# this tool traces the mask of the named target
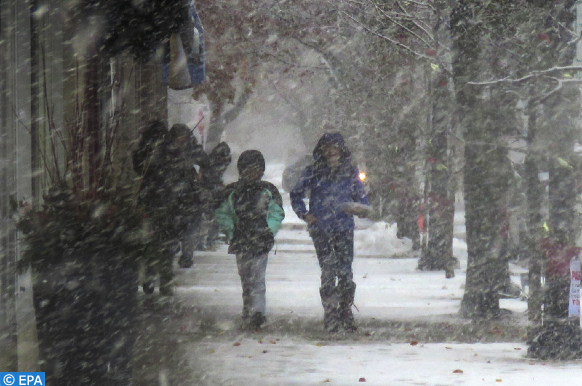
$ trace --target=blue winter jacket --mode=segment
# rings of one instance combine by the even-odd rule
[[[292,207],[299,218],[303,219],[308,212],[317,218],[317,222],[308,228],[315,229],[329,232],[354,229],[354,222],[353,215],[346,214],[340,208],[341,203],[356,202],[368,205],[368,201],[363,184],[360,180],[358,168],[351,164],[351,155],[345,144],[342,136],[338,133],[326,133],[320,139],[313,152],[314,164],[309,166],[303,171],[299,180],[290,194]],[[322,152],[323,147],[330,143],[338,145],[342,151],[341,164],[337,169],[330,169],[327,165]],[[309,198],[309,211],[305,205],[304,198]]]

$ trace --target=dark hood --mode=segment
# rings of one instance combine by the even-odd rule
[[[209,156],[211,161],[212,165],[217,166],[222,166],[226,167],[230,164],[232,160],[231,155],[231,150],[228,144],[224,142],[220,142],[211,152]]]
[[[237,162],[237,168],[240,174],[246,169],[250,167],[257,167],[265,171],[265,160],[261,152],[257,150],[246,150],[241,153]]]
[[[168,133],[167,127],[160,121],[154,120],[156,121],[150,121],[145,129],[141,135],[141,140],[143,144],[153,143],[159,140],[163,140]]]
[[[313,151],[313,157],[316,164],[321,163],[325,163],[325,159],[322,152],[323,147],[330,144],[337,145],[342,151],[342,163],[351,159],[351,154],[345,144],[343,136],[338,132],[332,133],[325,133],[319,140]]]

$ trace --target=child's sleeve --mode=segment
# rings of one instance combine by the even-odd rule
[[[215,217],[217,221],[220,228],[224,233],[228,242],[230,243],[233,233],[235,224],[236,214],[233,207],[231,198],[232,194],[230,194],[227,199],[223,201],[219,208],[215,210]]]
[[[284,210],[282,207],[283,205],[282,198],[278,190],[274,185],[270,183],[266,183],[266,187],[269,194],[270,199],[268,208],[267,213],[267,224],[273,235],[276,235],[281,226],[283,220],[285,216]]]
[[[285,216],[283,208],[272,198],[271,199],[269,205],[267,216],[267,224],[273,235],[276,235],[281,226],[283,220]]]
[[[290,193],[292,208],[299,218],[303,219],[308,212],[307,208],[304,201],[308,187],[311,182],[312,174],[311,169],[308,167],[302,172],[299,180],[295,186]]]

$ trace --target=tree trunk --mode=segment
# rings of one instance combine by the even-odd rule
[[[459,118],[465,138],[464,194],[466,207],[466,234],[468,249],[468,262],[465,292],[461,305],[460,313],[465,317],[487,316],[499,312],[498,296],[491,286],[489,275],[485,274],[490,259],[491,227],[489,219],[490,209],[481,190],[481,185],[488,177],[487,172],[490,166],[485,164],[484,155],[493,148],[480,142],[483,128],[474,126],[473,122],[480,122],[475,118],[477,114],[477,90],[466,83],[475,78],[478,68],[480,31],[476,26],[474,16],[478,6],[469,0],[461,0],[451,14],[451,33],[453,40],[453,73]]]
[[[575,207],[577,196],[577,188],[579,178],[573,166],[578,163],[574,158],[573,149],[574,139],[572,131],[574,117],[564,111],[568,105],[578,107],[578,89],[566,90],[557,94],[553,102],[546,103],[544,117],[559,116],[563,122],[552,122],[552,126],[561,129],[551,133],[558,138],[554,139],[556,146],[549,158],[549,217],[546,235],[537,246],[539,251],[540,245],[547,258],[545,266],[545,282],[540,303],[539,292],[531,306],[540,307],[541,302],[543,312],[540,325],[533,325],[529,332],[528,341],[528,356],[541,359],[568,360],[582,357],[582,333],[579,326],[579,318],[569,318],[570,270],[570,262],[579,252],[575,246],[578,230]],[[539,315],[540,308],[529,310]],[[537,261],[532,264],[534,269],[544,271],[536,266]],[[570,90],[570,98],[563,98]],[[538,317],[534,322],[540,322]]]
[[[527,221],[527,249],[529,257],[529,261],[528,284],[529,288],[528,295],[528,318],[531,324],[536,325],[540,325],[542,316],[541,312],[542,300],[542,294],[541,279],[544,274],[543,265],[543,256],[539,249],[539,245],[543,223],[542,214],[543,192],[543,188],[539,179],[539,171],[540,157],[539,153],[535,151],[536,138],[538,129],[537,116],[537,104],[531,99],[528,108],[528,134],[527,139],[528,151],[525,160],[525,170],[524,175],[526,187],[527,207],[528,216]]]
[[[461,312],[463,316],[472,318],[495,317],[499,315],[499,293],[504,283],[505,267],[507,263],[503,258],[502,251],[504,240],[502,233],[502,224],[506,222],[505,204],[505,197],[508,188],[507,173],[498,174],[508,160],[505,148],[489,144],[470,144],[475,140],[467,135],[467,144],[465,150],[465,171],[464,175],[465,185],[466,220],[468,252],[468,265],[465,292],[461,306]]]
[[[245,87],[232,108],[225,112],[223,110],[223,106],[218,106],[216,102],[210,102],[211,106],[212,116],[208,130],[207,147],[210,150],[214,148],[222,140],[222,136],[227,125],[236,119],[241,113],[252,95],[252,87]]]
[[[454,210],[454,192],[450,192],[451,166],[449,152],[448,139],[451,132],[452,100],[452,94],[449,88],[450,81],[447,68],[442,68],[444,61],[442,59],[438,71],[430,67],[430,98],[432,106],[431,121],[431,129],[432,133],[429,143],[428,154],[430,167],[428,179],[429,185],[429,194],[428,248],[424,250],[419,263],[419,269],[426,270],[444,270],[447,278],[454,277],[454,270],[455,266],[452,250]],[[446,27],[443,18],[447,9],[447,1],[440,0],[435,2],[436,20],[434,31],[436,41],[442,43],[446,41]],[[444,59],[444,54],[438,43],[437,58]]]
[[[575,137],[575,130],[580,113],[580,91],[578,86],[566,85],[544,97],[542,101],[544,110],[542,116],[547,126],[554,129],[551,134],[552,145],[549,149],[549,212],[547,236],[541,240],[546,244],[543,251],[547,258],[545,273],[545,283],[542,301],[543,305],[542,324],[531,329],[528,339],[528,356],[541,359],[573,359],[582,357],[582,336],[578,318],[568,318],[570,271],[570,261],[578,252],[575,245],[579,230],[577,225],[575,208],[577,195],[576,189],[578,177],[574,167],[578,163],[575,158],[573,148]],[[548,8],[544,11],[550,13],[543,28],[548,31],[549,49],[541,63],[542,68],[571,65],[575,54],[575,45],[571,44],[571,36],[567,28],[574,23],[573,9],[575,0],[543,4],[537,2],[533,5]],[[537,298],[534,306],[539,307],[539,302]],[[539,313],[539,309],[529,311]]]
[[[468,255],[465,292],[461,304],[461,316],[473,318],[484,318],[497,317],[500,311],[499,304],[499,292],[505,283],[503,279],[507,271],[505,267],[507,263],[503,257],[502,251],[505,241],[503,234],[503,227],[507,220],[507,193],[509,186],[510,167],[506,148],[499,143],[499,119],[492,110],[481,107],[488,102],[481,100],[477,103],[481,90],[467,83],[475,79],[481,70],[479,59],[480,34],[482,29],[476,20],[482,20],[485,9],[471,1],[460,1],[451,16],[451,27],[454,47],[453,64],[453,71],[460,122],[463,129],[465,144],[464,190],[466,216],[466,231]]]
[[[567,248],[575,245],[578,233],[575,208],[577,195],[576,190],[576,174],[574,170],[574,155],[575,129],[580,113],[580,92],[578,86],[564,86],[544,101],[545,117],[550,123],[549,127],[553,127],[557,129],[553,134],[555,142],[549,164],[549,217],[548,222],[551,239]],[[553,16],[548,21],[550,29],[551,48],[559,65],[571,65],[575,55],[575,46],[571,44],[569,32],[564,27],[573,25],[574,21],[573,7],[575,0],[568,0],[559,5],[554,5],[552,11]],[[547,317],[568,317],[568,300],[570,279],[569,274],[565,277],[557,277],[553,275],[546,275],[547,296],[544,300],[544,311]]]

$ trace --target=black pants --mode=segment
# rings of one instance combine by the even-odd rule
[[[153,283],[157,274],[159,276],[160,288],[164,287],[171,286],[174,277],[173,268],[173,258],[176,241],[175,239],[167,237],[160,237],[157,241],[150,246],[151,250],[151,255],[146,262],[145,279],[145,283]]]
[[[188,267],[192,266],[193,262],[193,257],[200,231],[200,222],[198,218],[189,223],[186,227],[185,231],[181,235],[180,239],[182,254],[179,259],[179,263],[180,267]]]
[[[321,291],[325,293],[338,291],[340,295],[349,290],[351,292],[355,285],[353,278],[352,265],[354,257],[354,234],[353,230],[349,230],[329,232],[318,230],[311,230],[310,235],[313,241],[321,271]]]

